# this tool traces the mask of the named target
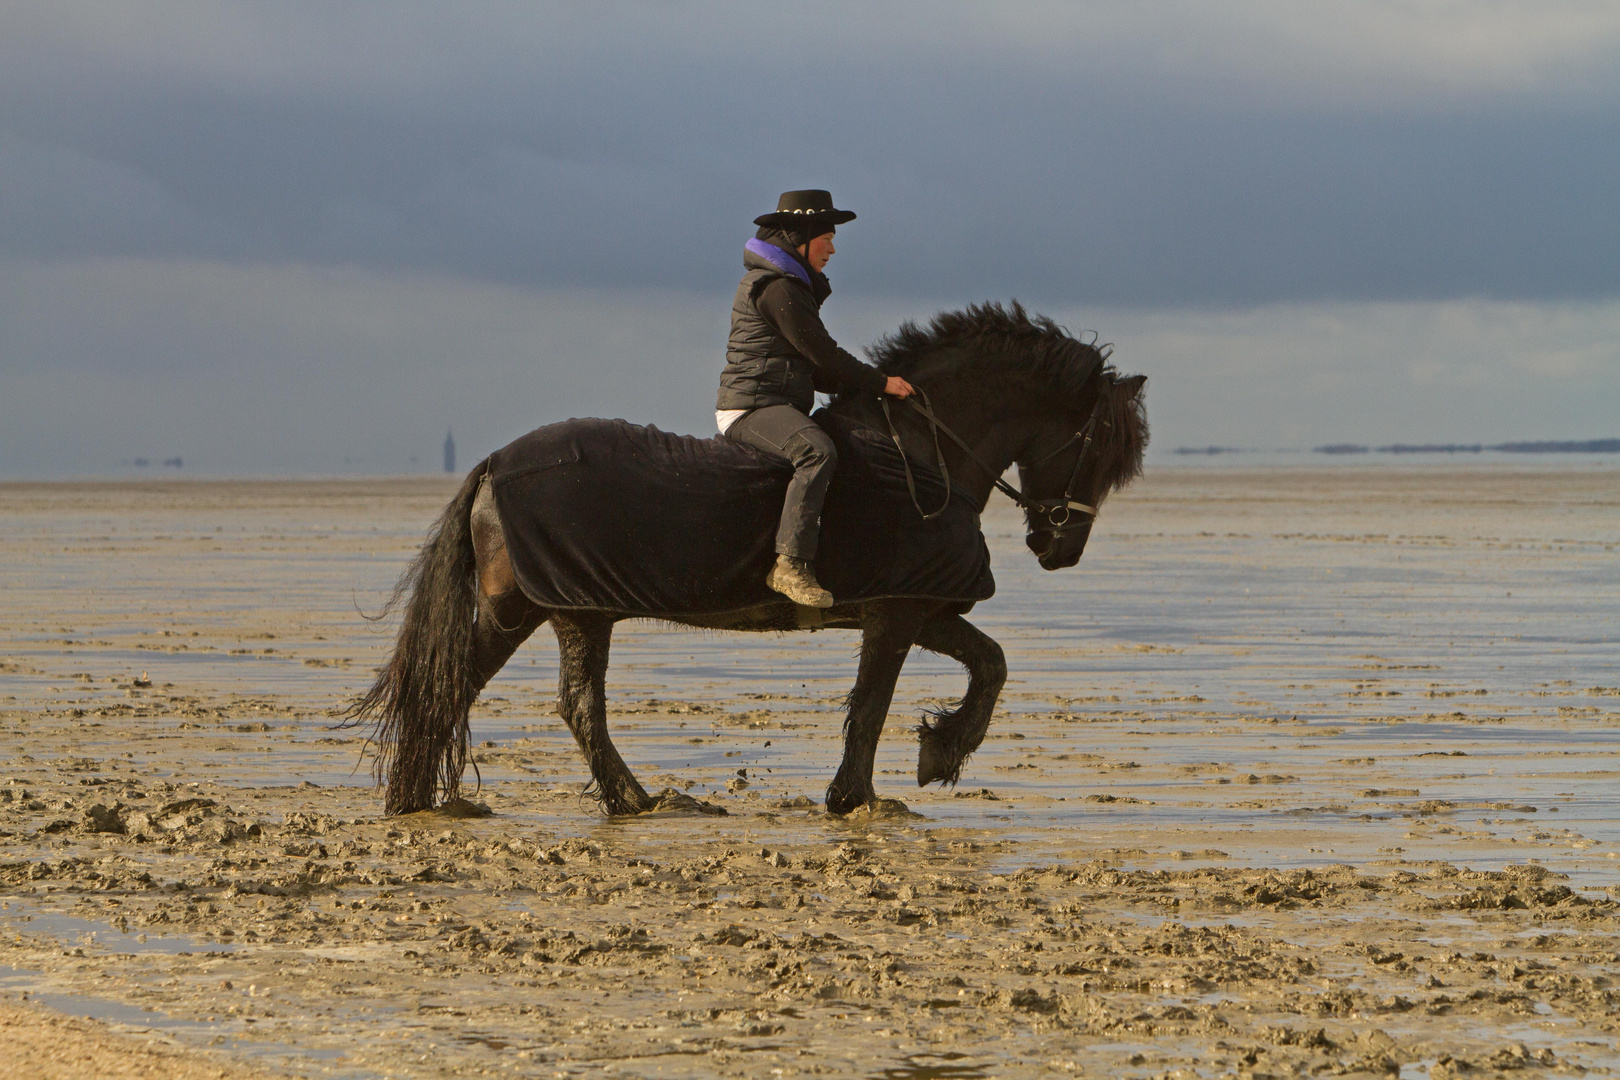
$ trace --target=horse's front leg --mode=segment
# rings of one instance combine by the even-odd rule
[[[970,672],[967,693],[955,709],[937,713],[932,724],[926,721],[919,725],[918,787],[936,781],[956,785],[964,762],[982,743],[1007,675],[1005,657],[1000,645],[958,614],[942,614],[927,621],[918,632],[915,644],[961,662]]]
[[[614,815],[636,814],[653,808],[655,804],[620,756],[607,731],[605,681],[614,618],[605,613],[590,611],[553,612],[551,622],[560,646],[560,674],[557,710],[573,734],[589,765],[596,793],[607,813]]]
[[[827,810],[841,815],[876,801],[873,775],[876,748],[884,726],[897,678],[920,626],[937,605],[931,602],[907,601],[881,601],[867,606],[857,680],[849,698],[849,709],[845,723],[845,752],[841,765],[827,791]]]

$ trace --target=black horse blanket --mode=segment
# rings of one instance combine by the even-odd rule
[[[617,420],[577,419],[536,429],[493,454],[488,467],[514,572],[525,596],[544,608],[605,610],[639,616],[713,615],[784,601],[763,583],[775,558],[774,537],[792,466],[720,436],[705,440]],[[952,490],[948,509],[940,517],[924,522],[908,495],[899,452],[885,434],[823,411],[815,417],[837,445],[839,463],[824,506],[816,571],[820,581],[841,602],[899,597],[976,601],[993,596],[994,583],[975,505],[961,489]],[[932,511],[947,491],[938,470],[913,462],[920,502]]]

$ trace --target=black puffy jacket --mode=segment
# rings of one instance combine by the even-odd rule
[[[839,347],[826,331],[819,317],[819,307],[831,291],[826,278],[781,244],[757,238],[744,250],[744,273],[734,299],[726,365],[721,375],[717,409],[753,409],[786,403],[808,414],[813,407],[815,391],[828,393],[859,392],[882,393],[886,377]]]

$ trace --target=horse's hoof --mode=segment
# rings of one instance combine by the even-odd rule
[[[866,800],[856,796],[851,796],[828,791],[825,806],[828,813],[837,816],[843,816],[851,813],[866,805]]]
[[[655,812],[694,813],[717,816],[725,816],[729,812],[723,807],[702,801],[671,788],[666,788],[655,797],[646,812]]]
[[[395,815],[402,817],[417,817],[429,822],[443,819],[458,820],[493,816],[494,812],[487,804],[473,802],[459,796],[448,800],[436,807],[431,807]]]

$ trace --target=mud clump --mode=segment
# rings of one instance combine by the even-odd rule
[[[109,833],[123,833],[127,831],[121,805],[112,807],[97,803],[87,808],[84,814],[83,829],[88,832]]]

